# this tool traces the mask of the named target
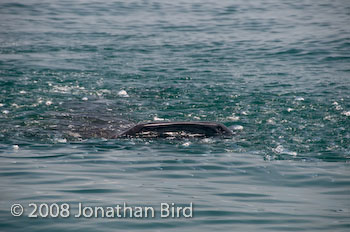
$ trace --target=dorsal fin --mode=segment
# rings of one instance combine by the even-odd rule
[[[227,127],[220,123],[212,122],[152,122],[150,123],[144,123],[138,124],[116,136],[117,137],[136,137],[153,138],[176,137],[202,137],[225,136],[232,135],[233,133]]]

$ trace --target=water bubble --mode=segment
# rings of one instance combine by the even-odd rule
[[[343,112],[342,114],[348,117],[350,117],[350,111],[346,111],[348,112]]]
[[[302,97],[296,97],[295,100],[298,101],[304,101],[304,98]]]
[[[342,110],[343,109],[340,105],[336,105],[335,109],[338,110]]]
[[[18,150],[19,148],[19,146],[18,145],[14,145],[12,146],[14,150]]]
[[[328,115],[324,117],[324,120],[331,120],[332,118],[332,116],[330,115]]]
[[[2,113],[4,114],[8,114],[10,112],[7,110],[3,110]]]
[[[272,150],[276,153],[282,153],[284,151],[284,147],[282,145],[278,145],[277,147]]]
[[[275,123],[275,121],[271,118],[272,119],[268,119],[267,122],[269,124],[274,125]]]
[[[82,99],[83,101],[87,101],[89,99],[87,97],[83,97]]]
[[[234,115],[236,114],[231,114],[233,115],[226,118],[229,120],[234,121],[238,121],[239,119],[239,117],[237,116]]]
[[[242,130],[245,128],[243,126],[239,125],[236,125],[229,127],[233,130]]]
[[[124,90],[120,90],[118,93],[118,96],[123,97],[129,97],[128,93]]]
[[[15,103],[14,103],[10,106],[17,108],[19,108],[19,105]]]
[[[294,156],[297,156],[297,152],[286,152],[286,154]]]
[[[69,131],[66,133],[71,136],[76,138],[80,138],[82,136],[78,133]]]
[[[186,142],[181,145],[185,147],[186,147],[190,146],[191,142]]]
[[[164,118],[160,118],[156,116],[154,116],[153,120],[156,121],[164,121],[165,119]]]
[[[214,143],[214,140],[209,138],[205,138],[201,140],[203,143]]]
[[[297,153],[295,152],[286,150],[282,145],[278,145],[277,147],[272,149],[275,153],[279,154],[283,153],[284,154],[295,156],[297,156]]]
[[[55,140],[59,143],[66,143],[67,141],[67,139],[63,138]]]

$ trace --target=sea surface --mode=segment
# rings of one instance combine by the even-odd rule
[[[271,0],[253,1],[247,0],[227,1],[202,0],[184,1],[180,0],[106,1],[81,0],[77,1],[0,0],[0,231],[201,231],[350,231],[350,0]],[[213,121],[223,123],[235,133],[232,138],[179,139],[111,139],[117,134],[138,123],[153,121]],[[155,218],[107,218],[103,217],[75,218],[79,203],[89,207],[112,207],[124,204],[135,207],[155,207]],[[186,208],[193,202],[193,217],[160,218],[160,204],[167,203]],[[45,216],[46,204],[53,209],[69,203],[71,216],[66,217]],[[13,204],[21,204],[24,209],[22,216],[12,216],[10,209]],[[34,208],[31,203],[42,207],[36,211],[37,218],[28,217]]]

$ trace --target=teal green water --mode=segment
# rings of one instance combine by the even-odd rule
[[[349,1],[208,1],[103,1],[0,1],[0,231],[7,231],[214,231],[348,231],[350,227],[350,7]],[[111,137],[138,122],[163,121],[220,121],[233,130],[233,138],[220,138],[172,140],[111,139]],[[75,214],[79,201],[87,206],[114,206],[125,202],[131,206],[153,206],[158,214],[153,218],[28,218],[31,208],[27,205],[33,202],[37,204],[68,203]],[[186,207],[191,201],[193,205],[193,218],[159,218],[160,203],[173,203]],[[11,204],[22,204],[25,210],[23,216],[15,217],[10,214]]]

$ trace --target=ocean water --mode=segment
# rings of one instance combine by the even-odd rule
[[[69,1],[17,1],[1,0],[0,5],[0,231],[247,231],[350,231],[350,2],[346,0],[226,1],[199,0],[189,1],[174,0],[106,1],[99,2],[91,0]],[[233,138],[181,139],[111,139],[111,137],[137,123],[153,121],[220,121],[234,131]],[[91,207],[112,207],[125,203],[133,207],[154,207],[156,214],[154,218],[107,218],[100,215],[96,218],[75,218],[79,203]],[[160,204],[166,203],[184,207],[189,206],[192,201],[193,217],[161,218]],[[70,206],[70,217],[45,216],[45,204],[52,208],[57,204],[62,213],[65,203]],[[10,209],[13,204],[20,204],[25,208],[22,216],[12,216]],[[31,203],[42,207],[35,212],[36,218],[29,217],[34,208]]]

